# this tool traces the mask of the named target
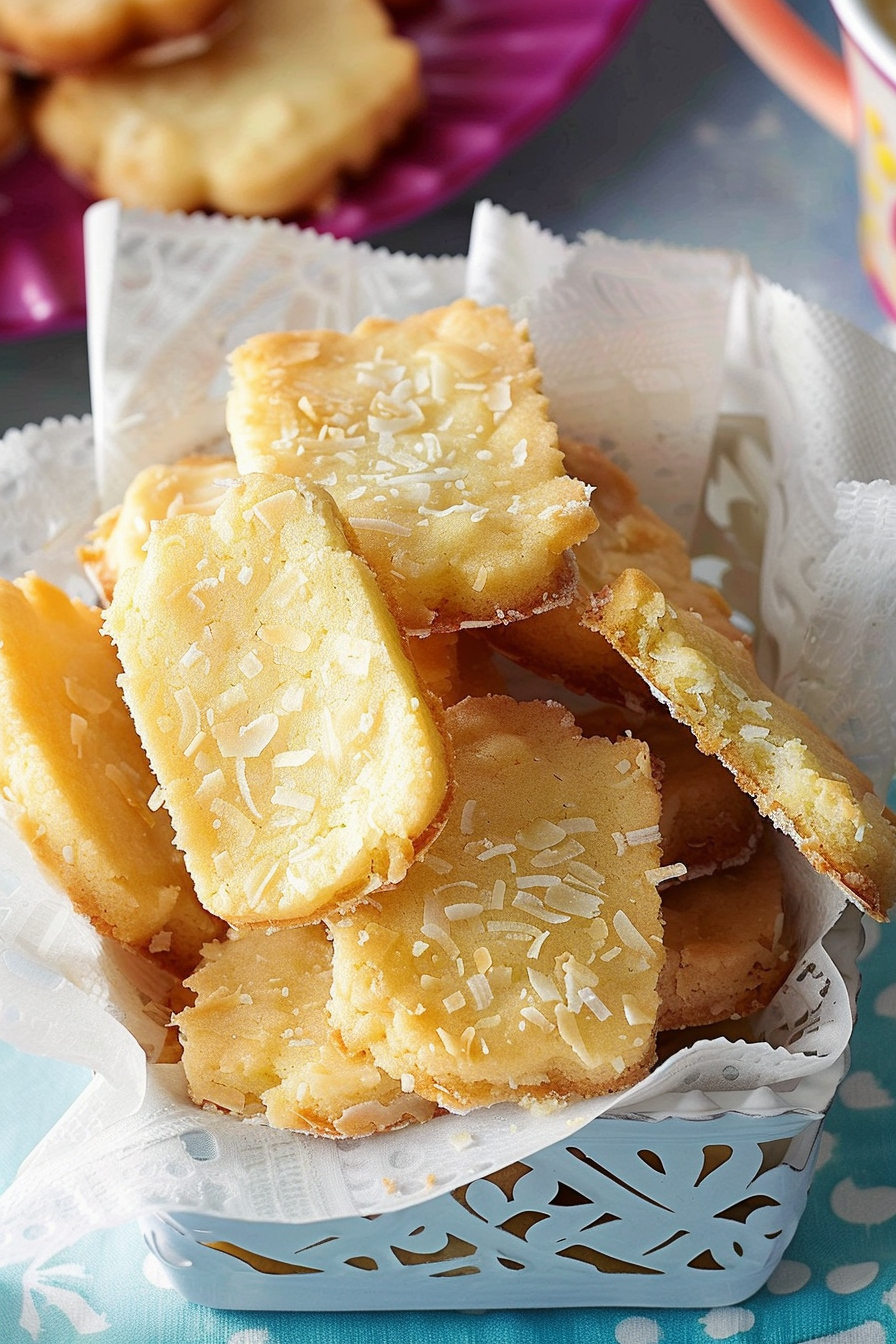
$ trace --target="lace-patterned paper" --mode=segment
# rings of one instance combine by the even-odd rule
[[[93,592],[84,576],[73,576],[72,551],[83,536],[83,519],[98,512],[99,505],[94,468],[95,455],[93,427],[90,418],[79,420],[71,417],[59,422],[52,419],[9,432],[3,437],[0,458],[0,509],[4,521],[0,529],[0,574],[12,578],[33,569],[87,601]]]
[[[372,312],[399,319],[415,311],[451,302],[463,293],[464,258],[420,259],[258,219],[249,221],[121,211],[116,202],[102,202],[88,210],[87,246],[88,328],[100,487],[104,508],[116,503],[137,471],[153,462],[173,460],[187,452],[225,439],[224,402],[228,384],[226,354],[255,333],[293,328],[326,327],[347,330]]]
[[[766,411],[773,453],[766,531],[766,560],[762,576],[762,604],[767,674],[787,693],[792,691],[803,646],[793,627],[802,633],[824,590],[819,570],[835,541],[836,490],[843,481],[870,482],[893,474],[896,463],[896,406],[890,393],[894,375],[893,353],[835,315],[808,304],[770,282],[761,282],[753,312],[767,383]],[[896,757],[890,732],[889,768]],[[839,651],[847,660],[855,656],[847,646]],[[886,533],[876,538],[886,555]],[[851,677],[846,673],[842,684],[846,691]]]
[[[499,303],[509,282],[517,311],[528,319],[553,416],[566,434],[599,444],[623,469],[636,475],[645,501],[690,540],[693,532],[720,402],[724,365],[722,357],[733,283],[745,264],[734,255],[628,244],[591,232],[571,247],[534,229],[530,222],[486,203],[478,208],[473,230],[469,267],[480,302]]]
[[[517,277],[508,299],[531,323],[559,427],[597,440],[633,471],[646,498],[680,521],[696,516],[702,558],[743,601],[744,619],[763,625],[768,594],[780,665],[799,666],[802,644],[847,622],[854,587],[822,593],[816,541],[836,535],[823,499],[834,500],[844,454],[811,416],[799,426],[805,451],[796,460],[789,450],[793,406],[809,394],[792,386],[793,371],[776,353],[786,337],[787,299],[807,340],[820,320],[815,311],[748,275],[742,259],[623,244],[591,235],[572,246],[489,204],[478,209],[468,262],[397,257],[276,226],[122,213],[96,206],[91,244],[91,361],[98,434],[95,476],[90,467],[89,423],[49,424],[6,439],[1,500],[9,503],[0,563],[10,577],[29,565],[73,590],[83,588],[72,545],[96,514],[99,479],[108,497],[140,467],[202,446],[221,434],[226,350],[254,330],[296,322],[350,326],[368,310],[394,316],[457,296],[467,282],[482,301],[497,301],[504,279]],[[79,1058],[98,1069],[105,1116],[88,1088],[0,1202],[0,1260],[49,1255],[93,1226],[112,1225],[152,1208],[197,1208],[237,1218],[301,1221],[391,1210],[428,1198],[534,1153],[603,1113],[702,1114],[823,1109],[838,1079],[853,1015],[858,919],[833,929],[843,897],[781,839],[802,956],[783,992],[756,1022],[765,1039],[750,1043],[703,1041],[673,1056],[629,1092],[551,1112],[499,1106],[350,1144],[304,1138],[190,1106],[177,1066],[141,1063],[157,1054],[153,985],[122,983],[121,965],[88,930],[76,934],[66,900],[10,847],[3,849],[5,923],[0,915],[0,1029],[23,1048],[52,1051],[54,1010],[26,982],[54,976],[67,1005],[58,1054],[71,1059],[76,1038],[88,1043]],[[868,354],[857,332],[824,316],[819,371],[831,382]],[[850,448],[853,476],[876,470],[889,442],[887,415],[867,409],[867,439]],[[712,445],[715,413],[734,375],[750,419],[731,423]],[[788,525],[809,470],[817,504],[805,529]],[[743,366],[723,359],[731,295],[749,330],[730,346]],[[879,703],[896,680],[895,646],[874,665]],[[865,532],[862,554],[879,566],[873,537]],[[194,1156],[210,1144],[220,1160],[205,1165]],[[838,676],[831,696],[852,694]],[[880,362],[892,374],[894,357],[881,350]],[[572,338],[577,325],[588,335],[579,348]],[[108,1066],[123,1047],[126,1067]],[[770,531],[763,533],[766,501],[771,507]]]
[[[882,797],[893,773],[892,746],[896,732],[896,708],[892,691],[893,640],[896,629],[896,586],[893,581],[893,558],[896,554],[896,485],[887,479],[867,483],[843,482],[836,487],[833,543],[819,566],[816,603],[807,629],[799,670],[792,692],[793,698],[810,716],[828,725],[828,730],[874,782]],[[848,675],[848,696],[833,689],[841,683],[845,671]]]

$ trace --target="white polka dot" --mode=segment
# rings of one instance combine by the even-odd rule
[[[879,1271],[879,1264],[875,1262],[865,1262],[856,1264],[842,1266],[830,1271],[826,1277],[827,1286],[833,1292],[839,1294],[847,1294],[859,1291],[869,1286],[875,1279]]]
[[[878,994],[875,1000],[874,1005],[875,1012],[879,1015],[887,1017],[896,1017],[896,984],[892,984]]]
[[[154,1288],[175,1290],[169,1279],[167,1271],[164,1266],[155,1255],[150,1253],[144,1259],[142,1267],[143,1275]]]
[[[705,1316],[700,1318],[700,1323],[704,1326],[706,1333],[711,1339],[720,1340],[726,1340],[752,1329],[756,1319],[750,1310],[736,1308],[714,1309]]]
[[[659,1344],[662,1333],[656,1321],[649,1318],[632,1316],[620,1321],[615,1328],[615,1338],[618,1344]]]
[[[268,1344],[270,1338],[268,1330],[264,1328],[254,1329],[240,1330],[227,1337],[226,1344]]]
[[[894,1105],[893,1099],[870,1071],[857,1071],[849,1074],[840,1086],[839,1095],[841,1101],[848,1109],[861,1110],[885,1108]]]
[[[837,1144],[836,1136],[831,1133],[826,1129],[823,1129],[820,1138],[816,1169],[820,1169],[833,1157]]]
[[[811,1276],[811,1270],[805,1263],[782,1260],[766,1284],[767,1290],[776,1295],[785,1295],[799,1291],[809,1280]]]
[[[896,1215],[896,1188],[886,1186],[863,1188],[858,1188],[850,1178],[837,1184],[831,1194],[831,1208],[837,1216],[847,1223],[868,1226],[877,1225],[887,1221]]]

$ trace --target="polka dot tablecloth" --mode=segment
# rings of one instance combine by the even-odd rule
[[[329,1344],[386,1340],[394,1344],[462,1344],[466,1341],[524,1344],[561,1339],[567,1344],[695,1344],[710,1340],[735,1340],[742,1344],[877,1344],[896,1341],[896,927],[869,924],[862,962],[862,987],[850,1069],[829,1114],[808,1206],[792,1243],[767,1286],[740,1306],[694,1310],[550,1309],[482,1312],[324,1313],[246,1313],[218,1311],[188,1303],[166,1283],[162,1269],[148,1252],[136,1225],[92,1234],[36,1270],[19,1266],[0,1270],[0,1344],[68,1344],[96,1334],[108,1344]],[[6,1184],[25,1155],[84,1085],[81,1070],[28,1057],[0,1044],[0,1182]]]

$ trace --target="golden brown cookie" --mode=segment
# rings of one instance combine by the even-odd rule
[[[692,577],[690,559],[684,539],[641,501],[634,481],[598,449],[564,437],[560,443],[568,473],[592,486],[591,504],[600,526],[574,550],[579,572],[578,588],[571,604],[507,627],[495,627],[487,636],[502,653],[538,674],[558,680],[572,690],[636,709],[645,707],[651,699],[642,682],[599,634],[581,623],[591,597],[627,567],[636,566],[655,578],[678,604],[699,612],[705,621],[740,643],[750,642],[730,621],[730,609],[718,591]]]
[[[786,935],[783,899],[783,876],[768,835],[753,858],[744,866],[663,889],[662,906],[666,957],[659,984],[660,1004],[657,1027],[661,1030],[678,1029],[747,1016],[768,1003],[786,979],[793,962]]]
[[[155,959],[184,975],[195,966],[203,943],[219,935],[223,926],[198,904],[174,838],[169,818],[157,802],[156,785],[116,680],[121,670],[112,644],[100,631],[101,615],[33,574],[11,583],[0,580],[0,786],[11,818],[35,855],[100,932],[155,955]]]
[[[350,1049],[370,1051],[378,1065],[410,1089],[453,1111],[504,1100],[526,1101],[596,1095],[624,1087],[644,1074],[653,1063],[658,974],[663,956],[657,891],[659,799],[646,746],[631,740],[616,744],[582,737],[571,715],[556,704],[489,697],[463,701],[446,712],[456,755],[456,795],[445,830],[397,888],[329,923],[335,949],[331,1019]]]
[[[419,58],[415,45],[392,34],[389,18],[374,0],[242,0],[236,21],[202,54],[160,66],[141,68],[125,63],[56,78],[37,104],[33,118],[36,136],[46,152],[97,195],[118,197],[125,205],[166,210],[208,208],[239,215],[286,215],[312,210],[332,198],[343,172],[365,172],[421,105]]]
[[[78,549],[78,556],[104,602],[110,602],[117,577],[129,566],[142,563],[152,523],[187,512],[205,514],[214,512],[228,487],[239,477],[234,459],[221,456],[193,455],[171,465],[153,465],[138,473],[127,490],[121,505],[109,510],[97,520],[85,544]]]
[[[236,481],[211,517],[188,512],[155,524],[142,565],[129,567],[119,579],[105,620],[124,664],[122,687],[163,792],[201,902],[232,925],[309,923],[322,911],[398,880],[440,827],[449,782],[446,748],[387,606],[366,563],[352,551],[329,495],[288,478],[256,475]]]
[[[280,471],[314,481],[331,492],[407,631],[422,634],[505,621],[570,600],[575,573],[565,552],[595,528],[585,486],[565,475],[530,342],[503,308],[483,308],[464,300],[397,322],[367,318],[350,336],[333,331],[270,334],[252,338],[231,356],[233,383],[226,417],[241,471]]]
[[[675,606],[652,579],[631,568],[596,598],[587,622],[604,635],[669,707],[673,715],[690,727],[701,750],[718,757],[777,827],[790,836],[817,869],[833,878],[877,918],[882,918],[896,895],[896,819],[875,795],[869,779],[806,716],[775,694],[760,678],[748,653],[695,615]]]
[[[401,1085],[378,1069],[368,1055],[349,1055],[329,1025],[326,1009],[332,983],[332,950],[322,925],[276,931],[273,935],[256,929],[208,946],[201,966],[186,984],[196,995],[195,1002],[175,1018],[183,1045],[183,1061],[191,1096],[199,1105],[207,1102],[242,1116],[265,1115],[271,1126],[331,1137],[357,1137],[429,1118],[436,1112],[432,1103],[402,1091]]]
[[[729,771],[714,758],[700,752],[689,729],[658,708],[656,712],[632,715],[616,707],[604,706],[576,717],[587,735],[598,734],[614,740],[627,733],[648,743],[653,759],[662,763],[662,804],[660,824],[664,865],[684,864],[689,879],[705,876],[719,869],[745,863],[754,853],[762,828],[762,819],[750,796],[741,790]]]
[[[0,46],[16,64],[32,73],[68,70],[110,60],[132,50],[192,36],[205,28],[222,13],[231,0],[87,0],[0,0]]]

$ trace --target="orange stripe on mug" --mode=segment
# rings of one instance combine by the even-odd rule
[[[781,0],[707,0],[708,5],[738,43],[764,72],[794,101],[842,140],[851,144],[855,138],[855,114],[846,72],[839,56]]]

